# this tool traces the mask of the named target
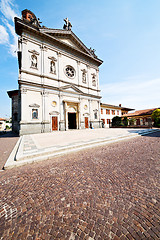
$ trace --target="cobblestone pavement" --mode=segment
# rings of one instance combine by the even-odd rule
[[[6,161],[15,145],[18,140],[19,137],[15,134],[11,132],[7,132],[2,135],[0,135],[0,170],[2,169]]]
[[[160,239],[160,197],[159,193],[160,183],[159,179],[160,161],[160,131],[149,135],[104,146],[58,157],[50,160],[32,164],[0,172],[0,239],[28,239],[26,240],[34,239],[38,240],[45,239],[67,239],[71,240],[82,239],[94,240],[107,239],[153,239]]]

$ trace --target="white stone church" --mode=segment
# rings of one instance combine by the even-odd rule
[[[53,29],[41,26],[39,21],[33,13],[27,9],[22,12],[22,19],[15,18],[15,27],[16,33],[20,36],[18,41],[19,45],[18,55],[19,69],[19,76],[18,81],[19,89],[8,92],[9,97],[12,98],[12,111],[13,131],[17,132],[21,135],[25,134],[36,133],[49,132],[57,130],[82,129],[91,127],[98,128],[102,126],[100,108],[100,98],[101,100],[99,85],[99,67],[102,63],[102,60],[98,59],[93,49],[88,49],[76,35],[71,30],[72,26],[68,18],[64,19],[65,23],[62,29]]]

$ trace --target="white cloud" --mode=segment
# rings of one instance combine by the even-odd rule
[[[0,25],[1,26],[0,31],[1,31],[3,35],[0,34],[0,44],[6,45],[9,50],[9,52],[12,56],[16,56],[16,55],[15,51],[17,50],[17,46],[18,38],[15,32],[14,27],[14,17],[18,16],[17,12],[17,5],[14,4],[13,0],[1,0],[0,5],[0,11],[2,12],[3,16],[2,21],[4,25],[5,26]],[[4,38],[5,36],[5,40],[3,40]]]
[[[0,9],[2,13],[5,17],[6,19],[11,20],[14,22],[14,17],[19,15],[16,13],[17,9],[16,11],[17,6],[14,4],[12,0],[1,0],[0,5]]]
[[[143,78],[136,78],[132,77],[134,78],[127,78],[132,80],[125,81],[101,85],[102,93],[103,99],[102,97],[102,102],[104,102],[117,105],[121,103],[122,105],[123,106],[138,109],[144,109],[158,107],[160,106],[160,79],[150,79],[150,80]]]
[[[5,27],[1,25],[0,26],[0,44],[8,44],[9,40],[9,35]]]

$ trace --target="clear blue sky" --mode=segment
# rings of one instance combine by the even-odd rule
[[[5,91],[12,90],[17,88],[18,71],[17,60],[15,56],[16,45],[15,44],[17,40],[14,31],[13,16],[21,16],[21,11],[26,8],[34,12],[37,17],[39,17],[45,26],[53,28],[63,28],[63,18],[68,17],[73,26],[72,30],[83,42],[86,46],[96,49],[96,53],[104,62],[100,68],[100,84],[102,91],[102,102],[118,105],[120,103],[124,106],[139,109],[145,109],[149,108],[160,107],[160,0],[98,0],[67,0],[48,0],[44,1],[40,0],[0,0],[0,94],[0,117],[11,116],[11,107],[10,100]]]

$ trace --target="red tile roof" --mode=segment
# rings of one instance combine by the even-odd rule
[[[152,109],[138,110],[132,113],[126,114],[123,115],[123,117],[127,116],[125,117],[135,116],[150,115],[154,112],[153,111],[157,109],[158,108],[154,108]]]
[[[0,118],[0,121],[6,121],[6,119],[2,118]]]

